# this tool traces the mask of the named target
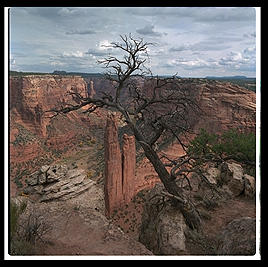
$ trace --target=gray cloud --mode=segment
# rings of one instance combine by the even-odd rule
[[[140,29],[137,29],[136,32],[143,35],[147,35],[156,37],[160,37],[164,34],[163,33],[157,32],[152,29],[154,29],[154,25],[146,25],[146,26]]]
[[[243,37],[246,38],[255,38],[256,37],[256,33],[254,32],[250,33],[247,33],[243,34]]]
[[[74,30],[72,31],[66,32],[67,35],[76,35],[74,34],[87,35],[96,34],[96,31],[92,30]]]
[[[108,55],[110,53],[111,49],[102,50],[92,49],[88,49],[87,53],[86,51],[85,54],[96,56],[100,56],[100,57]]]
[[[191,51],[218,51],[230,48],[230,45],[225,44],[218,41],[219,42],[204,41],[199,42],[194,44],[184,44],[177,47],[172,47],[168,50],[171,52],[180,52],[188,50]]]
[[[197,21],[209,22],[210,21],[217,21],[221,22],[228,21],[242,21],[255,20],[255,9],[253,8],[244,7],[224,8],[218,8],[196,7],[179,7],[181,8],[167,7],[157,8],[143,7],[141,8],[139,7],[137,8],[128,9],[125,11],[138,16],[160,16],[171,17],[169,16],[176,17],[189,17]]]

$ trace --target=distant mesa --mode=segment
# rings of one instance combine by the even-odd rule
[[[204,78],[208,79],[212,79],[223,80],[238,79],[254,79],[252,78],[247,77],[245,76],[207,76]]]
[[[51,74],[58,75],[67,75],[67,72],[66,71],[62,71],[56,70]]]

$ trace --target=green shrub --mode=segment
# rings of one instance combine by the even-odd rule
[[[191,141],[187,151],[188,154],[194,157],[198,158],[197,162],[201,163],[210,159],[213,160],[223,160],[232,159],[246,166],[251,169],[250,173],[252,176],[255,172],[256,158],[256,137],[254,133],[244,133],[237,130],[232,129],[224,132],[220,135],[209,133],[205,130],[201,129],[199,134]]]

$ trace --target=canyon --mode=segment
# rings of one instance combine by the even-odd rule
[[[149,160],[143,157],[139,158],[140,152],[136,149],[135,138],[131,134],[122,132],[124,128],[124,123],[116,112],[112,112],[105,109],[98,109],[88,115],[81,110],[74,111],[67,114],[50,117],[47,111],[56,107],[63,103],[76,104],[76,99],[66,93],[71,90],[85,97],[100,97],[103,92],[113,92],[111,83],[102,78],[83,78],[79,76],[44,75],[30,75],[21,77],[10,77],[9,92],[9,120],[10,140],[9,144],[10,180],[10,195],[14,197],[20,195],[26,186],[30,174],[36,172],[45,165],[57,164],[83,171],[83,179],[89,179],[94,181],[94,188],[97,186],[101,196],[97,200],[103,202],[101,208],[102,214],[109,218],[116,218],[120,210],[128,206],[128,209],[134,206],[133,202],[141,192],[152,188],[160,181]],[[220,133],[225,130],[233,128],[248,132],[256,132],[256,93],[228,82],[209,81],[204,79],[181,79],[182,86],[194,88],[196,101],[200,109],[198,118],[189,116],[188,120],[192,121],[192,133],[190,140],[202,128],[214,133]],[[185,153],[176,141],[173,141],[159,152],[174,158]],[[83,205],[83,198],[89,198],[90,186],[88,192],[84,192],[69,202],[73,204],[76,198],[80,200],[79,205]],[[115,220],[126,232],[126,226],[119,217]],[[143,247],[139,250],[146,254],[151,254]],[[146,82],[140,80],[140,84],[146,87]],[[132,254],[139,253],[130,249]],[[101,253],[106,253],[102,249]]]

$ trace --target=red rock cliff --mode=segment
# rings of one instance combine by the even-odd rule
[[[28,129],[37,134],[44,136],[46,135],[46,127],[50,120],[43,117],[43,112],[55,107],[60,102],[68,102],[72,101],[71,97],[66,95],[67,92],[72,89],[73,91],[78,92],[83,96],[87,96],[87,86],[83,78],[76,76],[67,76],[69,77],[54,75],[28,75],[30,76],[16,77],[10,77],[10,108],[17,111],[23,123]]]
[[[256,93],[230,83],[211,82],[206,84],[205,83],[198,86],[197,102],[201,110],[200,116],[195,125],[193,130],[197,131],[201,128],[204,128],[209,131],[217,133],[233,128],[240,129],[244,131],[253,132],[255,131],[256,123]]]

